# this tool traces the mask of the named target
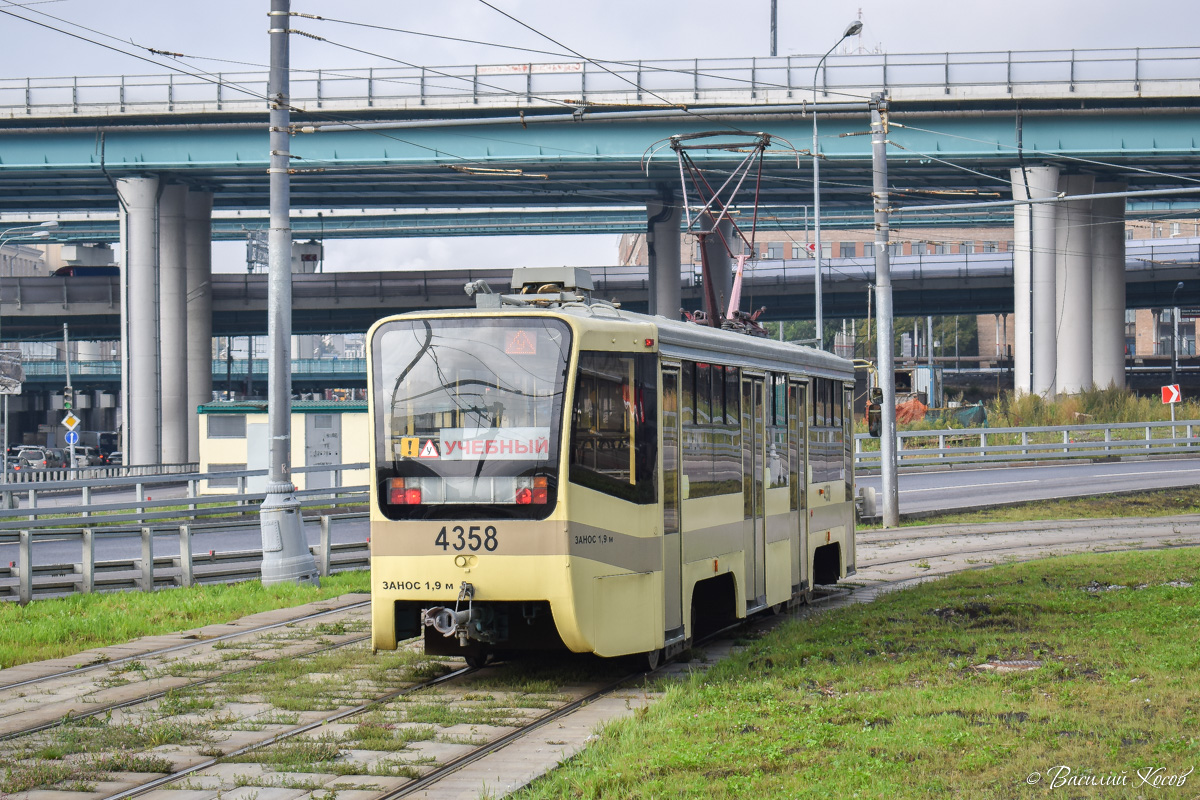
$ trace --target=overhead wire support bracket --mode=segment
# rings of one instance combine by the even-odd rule
[[[763,132],[752,133],[734,130],[719,130],[675,135],[652,146],[643,154],[642,165],[648,170],[650,160],[657,151],[669,145],[676,155],[683,195],[682,204],[686,219],[686,231],[694,233],[699,242],[704,290],[704,310],[685,314],[689,321],[765,337],[766,331],[757,321],[766,308],[748,314],[740,309],[742,284],[746,262],[753,258],[764,157],[773,140],[779,138]],[[727,253],[737,266],[727,305],[723,310],[716,293],[707,242],[715,233]],[[692,154],[698,151],[721,151],[745,155],[715,189],[704,174],[704,170]],[[748,233],[735,219],[735,202],[752,170],[755,174],[753,208]],[[720,227],[725,223],[729,224],[735,237],[743,243],[737,254]],[[788,144],[789,152],[797,152],[786,140],[778,139]]]

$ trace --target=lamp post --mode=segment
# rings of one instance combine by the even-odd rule
[[[815,276],[815,333],[818,349],[823,349],[823,312],[820,221],[819,158],[818,151],[818,127],[816,105],[818,76],[826,59],[839,44],[847,38],[860,32],[863,26],[860,20],[849,24],[841,36],[819,60],[814,70],[813,87],[813,126],[812,147],[814,207],[814,238],[815,248],[814,252]]]
[[[1172,294],[1172,321],[1173,325],[1172,338],[1171,378],[1170,382],[1173,386],[1176,382],[1179,348],[1178,344],[1179,334],[1179,306],[1177,300],[1177,295],[1184,288],[1184,284],[1181,280],[1177,284]]]
[[[13,227],[0,233],[0,252],[9,240],[21,236],[25,238],[44,239],[49,238],[50,231],[58,229],[58,221],[52,220],[38,224]],[[8,402],[9,392],[6,391],[3,396],[3,476],[0,480],[4,483],[8,483],[8,457],[9,425]],[[12,277],[12,260],[10,257],[9,266],[9,276]],[[2,319],[2,306],[0,306],[0,319]],[[9,497],[5,496],[3,500],[7,503]],[[26,231],[34,231],[28,234],[21,234]],[[0,344],[4,340],[0,336]]]

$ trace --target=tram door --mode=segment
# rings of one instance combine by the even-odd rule
[[[791,509],[797,512],[798,534],[797,556],[792,565],[792,581],[794,593],[811,587],[808,563],[808,500],[807,496],[809,455],[808,450],[808,428],[809,416],[807,398],[808,385],[804,382],[792,381],[790,387],[789,433],[791,452]]]
[[[665,595],[664,600],[666,643],[683,636],[681,565],[681,441],[679,405],[679,372],[677,366],[664,366],[662,373],[662,422],[663,506],[663,554]]]
[[[763,607],[766,601],[765,538],[765,499],[764,470],[765,456],[764,377],[743,373],[741,418],[742,425],[744,509],[745,517],[745,550],[747,561],[747,610]]]

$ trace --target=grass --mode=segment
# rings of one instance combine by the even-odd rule
[[[375,694],[416,680],[411,674],[426,661],[424,654],[413,650],[401,650],[373,655],[367,647],[360,645],[346,647],[301,657],[266,662],[253,669],[223,678],[220,683],[221,691],[225,696],[254,696],[270,703],[277,712],[329,711],[345,705],[356,705]]]
[[[93,791],[88,786],[98,781],[106,780],[110,774],[123,772],[166,773],[172,770],[171,762],[163,757],[145,752],[161,746],[199,744],[209,741],[213,730],[221,721],[185,724],[170,720],[112,725],[107,721],[92,718],[68,725],[54,733],[54,743],[29,743],[6,747],[0,754],[0,795],[6,796],[39,788],[55,786],[71,791]]]
[[[1150,797],[1172,792],[1142,785],[1136,772],[1162,768],[1160,775],[1181,775],[1200,761],[1200,649],[1200,550],[1183,549],[1161,552],[1076,556],[964,573],[805,620],[790,622],[701,674],[682,680],[646,711],[607,726],[584,752],[519,795],[526,800],[550,798],[792,798],[805,796],[878,798]],[[1125,780],[1125,785],[1100,788],[1051,786],[1051,780],[1069,777],[1059,766],[1077,778]],[[981,667],[989,661],[1030,660],[1032,669],[1005,673]],[[1194,797],[1194,773],[1180,797]]]
[[[1000,507],[975,511],[942,513],[901,520],[901,526],[956,524],[1015,523],[1045,520],[1096,519],[1131,517],[1158,517],[1191,514],[1200,514],[1200,487],[1182,487],[1125,494],[1014,503]],[[858,525],[858,531],[878,530],[880,525]]]
[[[77,594],[62,598],[40,599],[26,606],[9,603],[0,604],[0,669],[34,661],[66,656],[88,649],[126,642],[144,636],[162,634],[233,620],[258,612],[299,605],[344,594],[368,591],[369,574],[365,571],[339,573],[323,579],[320,588],[283,584],[266,587],[257,581],[160,590],[152,593],[136,592]]]

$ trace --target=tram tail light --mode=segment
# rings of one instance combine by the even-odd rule
[[[404,478],[394,478],[389,480],[388,491],[388,502],[392,505],[419,505],[423,501],[420,487],[406,487]]]
[[[544,476],[533,476],[535,477],[518,479],[515,500],[517,505],[528,505],[532,504],[543,505],[548,502],[548,478]]]

